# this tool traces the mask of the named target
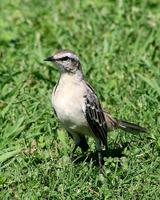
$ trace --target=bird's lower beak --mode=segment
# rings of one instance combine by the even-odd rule
[[[43,60],[46,61],[54,61],[55,60],[53,56],[50,56],[45,59]]]

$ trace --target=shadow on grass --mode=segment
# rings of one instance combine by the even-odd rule
[[[75,164],[78,164],[84,162],[91,162],[91,161],[93,162],[95,166],[96,166],[100,165],[98,163],[98,159],[97,152],[91,152],[89,153],[83,154],[80,156],[74,156],[72,159]],[[102,155],[103,159],[106,158],[112,157],[113,158],[117,157],[118,158],[125,157],[124,153],[123,155],[123,150],[128,146],[130,145],[127,143],[123,143],[121,147],[118,147],[113,149],[109,148],[108,150],[104,150],[102,151]]]

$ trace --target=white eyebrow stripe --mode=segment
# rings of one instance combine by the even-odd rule
[[[68,57],[72,59],[74,59],[78,61],[79,61],[79,58],[75,55],[69,52],[65,52],[65,53],[58,54],[53,57],[56,59],[60,59],[64,57]]]
[[[67,57],[72,58],[76,60],[79,60],[79,58],[75,55],[68,52],[66,54]]]

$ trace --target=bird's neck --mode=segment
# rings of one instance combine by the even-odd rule
[[[60,78],[60,80],[63,80],[63,82],[73,81],[78,82],[82,81],[84,78],[83,74],[81,70],[77,70],[77,71],[73,73],[69,73],[67,72],[61,73]]]

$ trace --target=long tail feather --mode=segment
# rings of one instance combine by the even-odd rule
[[[145,128],[133,123],[122,120],[118,120],[118,119],[112,117],[108,112],[104,111],[105,115],[106,123],[107,121],[107,126],[109,131],[114,130],[116,128],[120,128],[126,131],[133,132],[131,133],[140,132],[147,132],[149,131]]]
[[[118,124],[118,127],[124,130],[131,132],[148,132],[147,129],[136,124],[122,120],[117,120]]]

